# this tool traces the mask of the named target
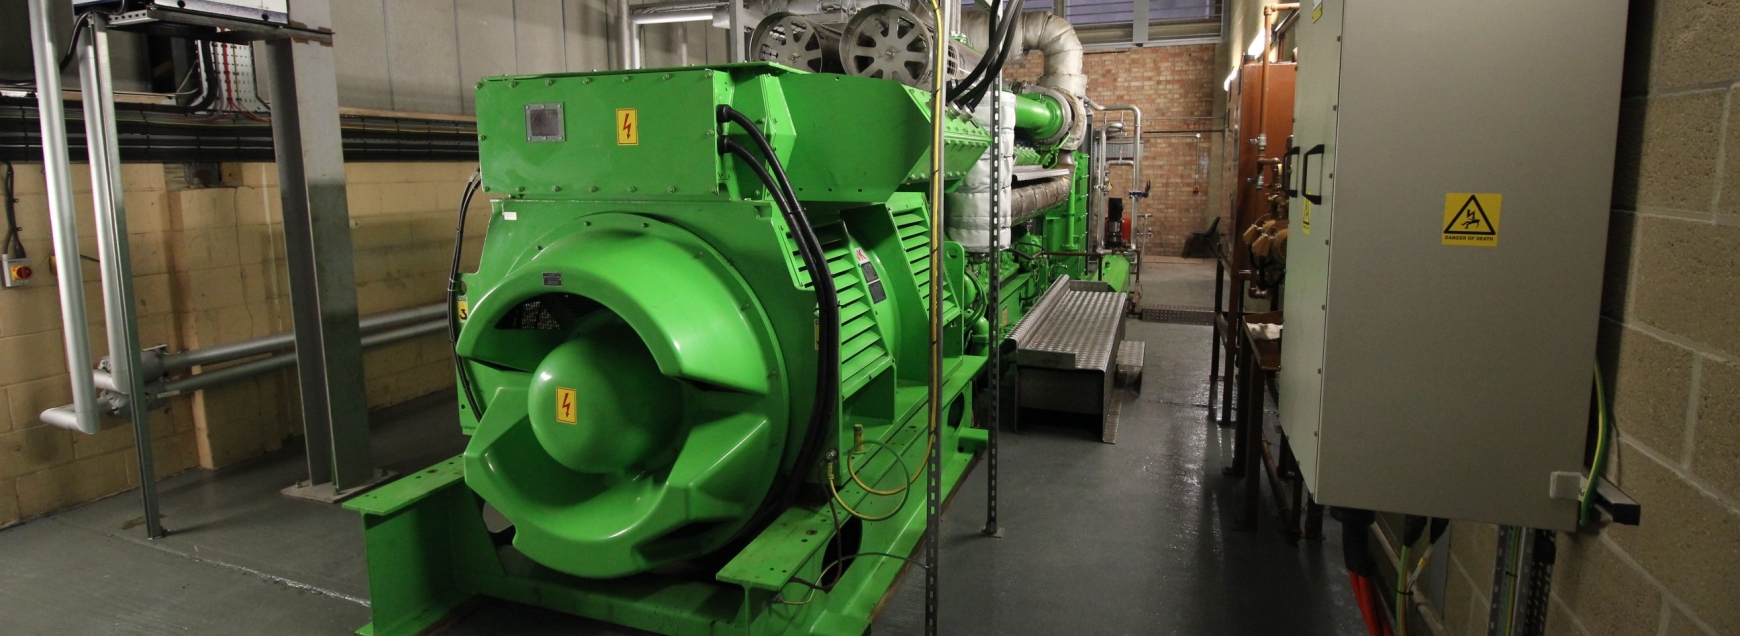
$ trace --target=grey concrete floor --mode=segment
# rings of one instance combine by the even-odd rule
[[[944,516],[940,597],[943,634],[1358,634],[1364,629],[1349,594],[1334,522],[1328,521],[1327,540],[1288,545],[1278,536],[1271,504],[1264,502],[1261,531],[1244,533],[1230,528],[1241,486],[1219,473],[1230,457],[1231,435],[1206,421],[1209,328],[1130,321],[1126,336],[1148,342],[1143,391],[1126,398],[1117,445],[1100,444],[1088,430],[1043,417],[1028,417],[1024,433],[1003,435],[999,509],[1004,538],[983,538],[986,483],[982,467],[967,479]],[[346,634],[369,620],[360,519],[340,508],[282,497],[277,490],[304,475],[301,452],[292,448],[229,469],[191,472],[161,482],[164,522],[174,533],[155,542],[142,539],[136,494],[123,494],[0,531],[0,634]],[[411,472],[463,449],[451,398],[432,397],[376,414],[375,448],[382,466]],[[509,602],[486,603],[443,634],[629,634],[634,632]],[[1210,305],[1212,265],[1159,262],[1144,271],[1145,304]],[[923,575],[914,568],[894,591],[872,631],[888,635],[921,634]]]

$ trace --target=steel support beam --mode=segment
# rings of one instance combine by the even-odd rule
[[[1150,3],[1146,0],[1136,0],[1133,4],[1132,35],[1132,43],[1137,46],[1144,46],[1149,41],[1150,13]]]
[[[727,62],[732,63],[738,63],[746,60],[745,29],[743,22],[743,0],[728,0],[728,28],[731,34],[727,41]]]
[[[1001,293],[1003,282],[1000,266],[1000,237],[1003,203],[1009,183],[1009,175],[1004,173],[1005,157],[1013,151],[1004,144],[1003,74],[999,69],[992,85],[990,98],[992,102],[990,122],[992,131],[991,147],[986,151],[991,153],[991,190],[989,194],[991,217],[986,253],[988,310],[991,315],[987,355],[988,412],[987,481],[987,519],[982,534],[1001,539],[1002,533],[998,519],[999,452],[1000,432],[1002,425],[1002,381],[1003,317]]]
[[[90,15],[89,35],[81,40],[77,55],[79,63],[93,201],[97,219],[96,228],[108,338],[112,348],[119,349],[110,358],[116,388],[131,398],[146,393],[140,372],[140,342],[125,208],[123,203],[118,140],[110,63],[107,19],[101,12]],[[134,400],[127,412],[133,424],[146,536],[155,539],[165,535],[160,520],[149,411],[145,401]],[[84,360],[69,363],[72,373],[85,375]]]
[[[362,367],[360,337],[333,52],[331,46],[281,38],[268,44],[275,150],[280,182],[309,475],[309,482],[285,490],[286,494],[335,501],[379,481],[382,475],[373,468]],[[292,22],[317,28],[331,26],[329,0],[294,0],[290,5]]]

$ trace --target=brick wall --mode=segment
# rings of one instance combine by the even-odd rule
[[[1152,47],[1084,55],[1084,72],[1088,77],[1088,96],[1100,104],[1134,104],[1144,111],[1143,181],[1152,181],[1151,197],[1142,203],[1142,213],[1151,214],[1150,227],[1153,233],[1147,252],[1154,255],[1173,256],[1180,254],[1187,234],[1203,229],[1209,201],[1209,164],[1214,108],[1216,44]],[[1043,71],[1042,56],[1035,52],[1006,72],[1008,79],[1034,81]],[[1124,196],[1131,188],[1129,167],[1112,168],[1111,196]],[[1107,113],[1100,121],[1116,121],[1121,113]]]
[[[178,350],[211,346],[291,330],[289,294],[275,166],[266,163],[225,165],[222,187],[188,188],[156,164],[127,164],[123,176],[143,343]],[[41,424],[39,411],[71,402],[61,335],[58,294],[46,266],[50,248],[43,174],[39,165],[19,165],[17,180],[19,224],[25,228],[26,246],[45,276],[35,288],[0,291],[0,452],[0,526],[131,488],[137,482],[132,430],[121,424],[91,437]],[[438,302],[443,298],[455,209],[470,164],[350,164],[347,168],[359,307],[364,315]],[[157,469],[160,477],[198,466],[217,468],[278,448],[301,428],[295,371],[285,370],[171,400],[152,415]],[[444,335],[436,334],[366,352],[363,359],[369,406],[380,407],[447,388],[453,381]],[[107,354],[96,266],[84,262],[94,358]],[[84,254],[94,254],[87,167],[73,166]],[[487,219],[488,202],[480,197],[473,204],[466,261],[474,263]]]
[[[1608,385],[1620,439],[1606,474],[1644,507],[1641,527],[1616,526],[1560,536],[1548,634],[1572,636],[1740,634],[1740,418],[1740,111],[1740,53],[1740,1],[1641,0],[1633,2],[1613,199],[1599,357]],[[1492,525],[1456,522],[1451,529],[1451,570],[1441,614],[1454,636],[1484,634],[1496,536]]]

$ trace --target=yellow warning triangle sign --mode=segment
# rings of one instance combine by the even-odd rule
[[[1490,246],[1495,246],[1498,238],[1502,196],[1497,194],[1450,193],[1446,197],[1442,240],[1443,244]]]

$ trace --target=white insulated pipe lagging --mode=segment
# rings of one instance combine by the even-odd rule
[[[944,218],[950,239],[959,243],[968,251],[983,252],[989,248],[989,230],[994,222],[998,232],[998,245],[1009,245],[1016,197],[1007,178],[1013,171],[1015,96],[1000,90],[993,92],[999,99],[982,101],[975,112],[975,119],[989,128],[991,107],[1001,107],[1001,129],[996,131],[1004,156],[996,157],[992,151],[986,151],[968,172],[954,192],[947,195],[949,214]],[[1087,78],[1082,72],[1082,46],[1072,26],[1061,17],[1046,12],[1028,12],[1020,15],[1011,59],[1035,49],[1044,54],[1044,73],[1038,80],[1038,85],[1054,89],[1075,101],[1069,112],[1085,112],[1084,100]],[[968,38],[968,45],[987,55],[991,54],[991,18],[985,10],[975,9],[961,15],[961,29]],[[993,161],[1003,162],[999,173],[1005,177],[1002,183],[993,183]],[[993,189],[1000,194],[997,209],[992,211],[991,196]],[[1038,192],[1027,192],[1029,200]]]
[[[1083,71],[1083,46],[1073,27],[1066,19],[1049,12],[1036,11],[1023,13],[1018,24],[1011,61],[1018,59],[1030,51],[1038,50],[1044,57],[1043,75],[1036,81],[1039,85],[1063,90],[1077,97],[1085,97],[1087,78]],[[990,37],[991,20],[987,12],[980,8],[963,13],[961,26],[968,39],[968,45],[977,50],[988,54],[991,48]]]
[[[954,191],[946,195],[948,214],[944,218],[949,239],[962,245],[969,252],[986,252],[989,248],[989,230],[994,219],[998,232],[997,245],[1009,245],[1011,240],[1012,199],[1008,178],[1014,167],[1014,143],[1015,95],[999,90],[993,92],[994,99],[983,99],[974,111],[974,118],[983,125],[990,127],[992,108],[1002,107],[1000,130],[994,131],[1000,141],[984,152],[968,171]],[[1002,183],[994,183],[992,163],[996,161],[1002,162],[999,172],[1004,178]],[[991,194],[994,189],[1001,193],[996,211],[992,211]]]

